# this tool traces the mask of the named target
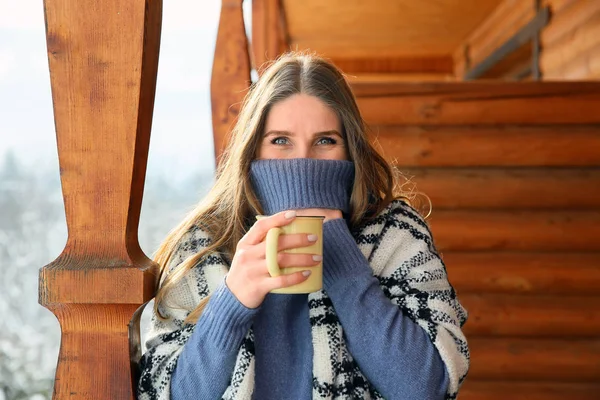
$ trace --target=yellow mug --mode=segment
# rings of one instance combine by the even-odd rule
[[[278,239],[281,234],[296,234],[303,233],[316,235],[318,239],[314,244],[306,247],[283,250],[287,253],[314,254],[322,256],[322,242],[323,216],[297,216],[292,222],[287,225],[280,227],[271,228],[267,234],[266,239],[266,260],[270,276],[278,276],[284,274],[291,274],[299,271],[308,270],[312,271],[307,279],[299,284],[284,288],[272,290],[271,293],[288,294],[310,293],[318,291],[322,289],[322,262],[315,266],[302,267],[280,268],[277,261],[278,247]],[[260,215],[255,217],[259,220],[266,217]]]

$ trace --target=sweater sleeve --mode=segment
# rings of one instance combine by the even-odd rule
[[[208,302],[204,311],[197,323],[193,333],[179,356],[172,378],[171,387],[171,395],[173,399],[202,398],[200,399],[220,398],[229,384],[241,343],[249,329],[253,318],[258,309],[249,309],[239,302],[223,281]]]
[[[335,219],[325,223],[323,228],[324,264],[324,289],[330,297],[344,331],[349,350],[362,371],[379,392],[387,399],[444,399],[448,384],[448,375],[438,351],[424,330],[406,315],[384,293],[380,287],[378,279],[373,276],[369,263],[358,247],[343,219]]]
[[[167,293],[158,306],[162,319],[153,311],[146,342],[147,351],[143,354],[140,363],[140,376],[136,391],[138,400],[164,400],[188,398],[217,398],[223,394],[231,377],[237,352],[248,330],[253,316],[257,310],[244,307],[229,290],[224,280],[229,267],[217,252],[203,259],[185,274]],[[166,273],[169,274],[184,261],[193,256],[211,243],[207,233],[194,226],[182,238],[171,258]],[[196,324],[188,324],[184,322],[190,313],[210,293],[212,293],[201,316]],[[206,397],[202,393],[211,393]]]

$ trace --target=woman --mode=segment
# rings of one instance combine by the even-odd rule
[[[161,267],[161,285],[155,301],[152,329],[142,361],[138,395],[140,399],[428,399],[455,398],[469,368],[468,344],[461,330],[467,315],[455,295],[424,219],[394,189],[396,182],[392,169],[368,142],[364,125],[352,93],[342,74],[332,65],[317,57],[289,52],[270,66],[248,93],[218,172],[216,183],[204,201],[166,238],[154,257]],[[268,293],[272,290],[302,283],[321,260],[318,255],[281,253],[282,250],[309,246],[316,238],[306,235],[281,235],[279,243],[279,263],[282,267],[305,266],[305,271],[271,278],[266,268],[264,239],[269,228],[286,225],[299,215],[323,215],[323,290],[315,293],[289,295]],[[260,213],[269,217],[255,222]]]

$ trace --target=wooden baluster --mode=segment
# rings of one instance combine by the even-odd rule
[[[138,244],[138,227],[145,175],[156,81],[162,12],[162,0],[45,0],[46,34],[62,186],[69,235],[66,246],[59,258],[40,270],[39,302],[55,314],[61,325],[62,335],[53,399],[134,399],[130,366],[128,324],[137,308],[154,295],[156,267],[144,254]]]
[[[233,126],[245,94],[251,82],[248,43],[244,26],[242,0],[222,0],[222,5],[214,57],[211,84],[211,101],[215,156],[218,162],[227,142],[227,136]]]
[[[289,47],[289,39],[287,36],[287,29],[285,21],[285,14],[281,0],[253,0],[252,5],[252,17],[253,21],[252,26],[252,49],[254,64],[260,74],[262,71],[261,66],[267,61],[275,59]]]

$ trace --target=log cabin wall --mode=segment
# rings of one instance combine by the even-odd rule
[[[448,275],[469,315],[465,329],[471,352],[471,369],[458,398],[464,400],[521,400],[600,399],[600,264],[600,173],[600,84],[576,83],[467,83],[392,84],[388,83],[354,85],[360,107],[384,156],[404,171],[433,202],[433,213],[429,220],[437,246],[447,267]]]
[[[387,160],[393,161],[433,201],[433,214],[429,220],[435,239],[447,267],[449,278],[470,315],[465,328],[471,351],[471,370],[458,398],[468,400],[525,399],[529,400],[600,399],[600,280],[600,142],[600,84],[588,83],[498,82],[476,83],[466,82],[404,83],[415,70],[415,57],[383,57],[372,50],[361,53],[366,44],[358,41],[353,52],[344,52],[323,39],[316,26],[301,26],[304,11],[298,2],[276,2],[289,30],[286,35],[272,34],[272,47],[317,50],[348,72],[360,108],[371,129],[371,138]],[[453,54],[454,61],[467,54],[477,64],[535,16],[534,1],[502,1],[465,40],[473,44]],[[523,61],[530,57],[531,46],[520,49],[521,61],[490,72],[504,78],[523,74]],[[556,14],[569,8],[576,0],[551,0],[540,3]],[[431,56],[422,63],[444,70]],[[277,42],[277,38],[286,37],[286,43]],[[510,30],[502,23],[512,21]],[[344,21],[349,17],[340,14],[339,20]],[[263,29],[253,24],[254,31]]]
[[[535,64],[539,70],[539,80],[593,80],[600,79],[600,0],[503,0],[475,30],[456,49],[453,54],[455,78],[459,80],[467,78],[467,72],[498,52],[499,48],[531,22],[538,13],[547,10],[549,16],[547,21],[533,40],[524,40],[508,54],[502,57],[478,79],[526,80],[537,79],[534,73]]]

